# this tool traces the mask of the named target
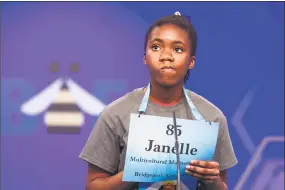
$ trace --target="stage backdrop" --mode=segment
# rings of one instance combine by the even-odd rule
[[[105,3],[95,2],[65,3],[47,2],[13,3],[1,3],[1,190],[79,190],[84,189],[87,166],[78,156],[101,110],[109,103],[133,89],[147,84],[149,77],[143,61],[143,44],[146,30],[155,19],[178,11],[190,17],[198,33],[198,45],[196,67],[191,74],[187,87],[204,96],[218,106],[227,117],[232,140],[239,162],[237,166],[229,171],[229,189],[242,190],[284,190],[284,81],[284,3],[201,3],[149,3]],[[57,119],[70,116],[74,119],[67,123]],[[61,126],[70,125],[68,130],[62,131]],[[65,101],[65,107],[60,106]]]

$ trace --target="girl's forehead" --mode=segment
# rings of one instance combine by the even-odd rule
[[[172,34],[183,35],[183,34],[187,36],[187,32],[185,30],[178,26],[173,24],[166,24],[164,25],[155,27],[150,34],[151,35],[156,35],[160,34],[160,35],[164,34],[162,35]]]
[[[160,26],[154,28],[150,34],[149,39],[149,41],[156,40],[154,39],[159,39],[163,41],[166,40],[177,41],[181,41],[186,43],[187,40],[188,42],[188,36],[187,32],[178,26],[172,24],[169,24]]]

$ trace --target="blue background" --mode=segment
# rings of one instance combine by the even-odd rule
[[[251,171],[246,180],[246,186],[240,189],[272,189],[268,186],[253,185],[258,178],[257,172],[268,162],[274,165],[278,159],[284,160],[284,3],[280,2],[219,2],[186,2],[174,3],[167,2],[114,3],[84,2],[77,3],[49,2],[35,3],[11,2],[1,4],[1,190],[11,190],[24,189],[59,190],[66,189],[73,190],[84,189],[85,178],[87,170],[86,164],[77,158],[97,118],[85,115],[85,123],[80,134],[47,134],[42,115],[34,117],[26,116],[20,112],[20,106],[31,97],[59,77],[70,77],[95,96],[107,104],[135,88],[145,85],[148,80],[148,72],[142,61],[144,37],[147,28],[158,18],[179,11],[183,14],[190,16],[198,34],[198,44],[196,65],[187,84],[188,88],[202,95],[219,107],[227,117],[232,140],[239,164],[229,171],[229,189],[234,189],[249,165],[263,139],[269,136],[279,136],[281,140],[267,145],[259,161]],[[284,175],[284,164],[280,165],[261,181],[272,181],[276,175]],[[72,62],[80,62],[80,72],[75,74],[67,71]],[[60,70],[57,74],[49,72],[49,65],[53,60],[60,64]],[[284,188],[284,177],[282,181],[277,181],[280,189]],[[272,144],[276,148],[269,148]]]

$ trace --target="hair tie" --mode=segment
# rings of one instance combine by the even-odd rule
[[[177,11],[173,14],[176,16],[182,16],[182,14],[178,11]],[[190,23],[191,21],[191,17],[190,16],[183,15]]]
[[[181,16],[181,13],[178,11],[177,10],[174,14],[174,15]]]

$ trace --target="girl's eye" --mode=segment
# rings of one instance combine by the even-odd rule
[[[157,45],[153,45],[152,48],[152,50],[156,51],[160,50],[160,47]]]
[[[183,51],[183,49],[181,48],[175,48],[175,51],[178,53],[182,53]]]

